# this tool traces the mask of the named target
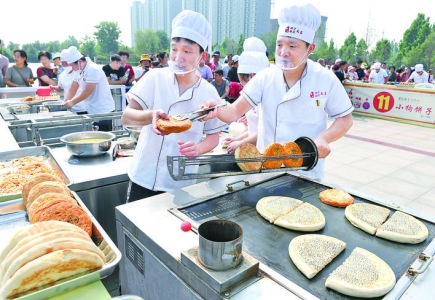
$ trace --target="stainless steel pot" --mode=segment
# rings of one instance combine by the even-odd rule
[[[26,104],[14,103],[16,104],[10,104],[7,108],[11,114],[29,114],[30,112],[30,106]]]
[[[138,141],[141,131],[143,127],[125,127],[126,130],[130,133],[130,137],[131,137],[137,141]]]
[[[42,105],[48,108],[49,112],[64,111],[68,110],[66,109],[68,108],[62,105],[63,102],[61,101],[45,101],[47,102],[43,102]]]
[[[60,138],[61,142],[65,143],[68,151],[75,156],[84,156],[89,157],[102,155],[106,153],[111,147],[112,140],[116,138],[115,134],[109,132],[91,131],[87,131],[85,132],[81,132],[73,133],[65,135]],[[104,141],[98,142],[80,143],[74,142],[82,139],[104,139]]]

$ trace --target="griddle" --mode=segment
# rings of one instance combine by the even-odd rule
[[[418,257],[433,239],[435,234],[435,224],[419,219],[428,227],[429,235],[424,242],[417,244],[402,244],[382,239],[371,235],[355,227],[346,219],[343,208],[332,207],[321,202],[318,197],[320,192],[330,187],[299,177],[285,174],[272,179],[244,189],[201,202],[177,208],[178,211],[199,224],[211,219],[224,219],[236,222],[243,228],[244,232],[243,251],[244,251],[272,269],[320,299],[358,299],[346,296],[325,287],[325,281],[329,274],[344,262],[355,247],[361,247],[375,254],[385,261],[392,269],[396,277],[396,281],[405,274],[406,270]],[[295,267],[288,254],[289,243],[293,238],[306,233],[285,229],[272,224],[260,216],[256,211],[256,204],[260,198],[267,196],[284,196],[296,198],[309,203],[320,209],[326,218],[326,225],[322,230],[312,233],[328,235],[344,241],[347,245],[346,249],[312,279],[308,279]],[[356,203],[367,203],[380,205],[369,200],[353,195]],[[390,217],[396,211],[386,206],[385,207],[391,210]]]

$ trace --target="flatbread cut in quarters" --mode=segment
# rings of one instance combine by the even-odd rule
[[[346,207],[354,202],[354,198],[351,195],[344,191],[338,189],[332,188],[334,189],[328,189],[323,191],[319,193],[319,197],[322,202],[329,205],[339,207]]]
[[[0,299],[5,299],[14,295],[20,294],[43,286],[49,284],[53,284],[58,280],[83,273],[103,268],[104,263],[100,256],[94,253],[85,250],[73,249],[61,250],[55,251],[40,257],[28,263],[22,267],[9,279],[0,287]]]
[[[324,235],[312,234],[307,234],[293,238],[289,245],[289,254],[291,259],[297,268],[309,279],[313,278],[319,272],[346,248],[346,243],[336,238]]]
[[[345,295],[362,298],[371,298],[384,295],[390,291],[394,286],[396,281],[395,274],[386,262],[374,254],[362,248],[356,247],[342,265],[332,272],[325,282],[325,286],[341,293]]]
[[[75,225],[65,222],[55,220],[51,220],[53,221],[48,221],[36,223],[18,230],[12,238],[9,243],[7,243],[5,247],[2,251],[0,255],[0,263],[2,263],[12,249],[23,239],[29,236],[40,233],[45,232],[49,230],[58,230],[64,228],[69,228],[73,230],[82,230]]]
[[[428,229],[422,222],[411,216],[402,212],[396,211],[385,223],[380,226],[376,233],[376,236],[393,241],[401,243],[417,244],[425,240],[428,236]]]
[[[379,206],[370,204],[362,203],[358,203],[356,204],[352,204],[346,207],[345,211],[345,215],[348,220],[356,227],[372,235],[374,235],[376,231],[382,223],[384,223],[390,213],[389,209]]]
[[[292,198],[288,197],[278,196],[269,196],[261,199],[257,202],[256,209],[260,215],[271,223],[273,223],[276,219],[285,214],[289,212],[302,204],[303,202],[297,199]]]
[[[323,228],[326,223],[325,218],[323,214],[319,209],[314,206],[310,204],[305,202],[290,212],[282,216],[275,220],[274,224],[288,229],[299,231],[309,232],[313,231],[317,231]]]
[[[262,157],[259,151],[255,145],[248,143],[246,143],[237,148],[234,154],[236,159],[258,158]],[[251,171],[260,170],[262,165],[261,161],[255,162],[257,161],[252,161],[254,162],[239,162],[237,163],[241,170],[244,171]]]

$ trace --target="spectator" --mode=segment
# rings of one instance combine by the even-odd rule
[[[123,67],[125,72],[124,76],[126,74],[128,75],[127,80],[125,84],[126,86],[130,86],[132,85],[134,80],[135,80],[135,74],[133,69],[131,65],[127,63],[128,58],[129,60],[129,55],[128,51],[122,50],[121,49],[118,53],[118,54],[121,58],[121,67]]]
[[[222,69],[223,69],[223,68],[219,60],[220,58],[220,53],[219,51],[215,51],[213,54],[213,61],[211,63],[215,66],[215,70]]]
[[[211,82],[213,79],[213,75],[211,70],[209,66],[205,65],[205,59],[201,59],[199,63],[199,67],[198,67],[201,72],[201,77],[209,82]]]
[[[341,64],[337,63],[332,66],[332,70],[335,74],[341,83],[344,83],[345,79],[344,74],[338,70],[340,70],[340,65]]]
[[[233,63],[231,69],[229,70],[227,79],[232,82],[239,82],[239,79],[237,73],[238,63],[239,57],[240,56],[236,55],[231,59],[233,59]]]
[[[429,78],[429,77],[428,73],[424,71],[423,64],[416,64],[415,67],[415,72],[412,73],[406,82],[409,83],[412,79],[415,84],[422,83],[427,83]]]
[[[57,76],[54,71],[51,67],[50,61],[52,57],[50,53],[48,51],[42,50],[44,51],[40,51],[38,55],[38,59],[42,65],[42,66],[37,69],[37,75],[39,82],[39,86],[48,86],[53,85],[53,86],[57,85]]]
[[[386,64],[384,61],[382,64],[381,62],[381,67],[384,71],[385,69],[385,73],[386,72],[388,76],[390,75],[388,70],[386,68]]]
[[[332,59],[328,58],[330,59],[327,59],[326,64],[326,68],[330,70],[333,64],[332,63]]]
[[[4,82],[6,86],[13,87],[30,87],[34,82],[33,74],[32,70],[28,67],[27,58],[27,54],[24,50],[18,49],[14,51],[14,57],[15,65],[8,68],[8,69],[4,78]]]
[[[152,69],[157,68],[159,67],[160,63],[159,61],[152,61],[151,63],[151,67]]]
[[[325,66],[325,62],[323,58],[320,58],[316,61],[323,66],[324,68]]]
[[[59,76],[64,70],[64,68],[61,63],[61,58],[60,60],[61,54],[59,53],[54,53],[52,58],[53,60],[53,66],[54,72],[56,75],[58,79],[59,77]]]
[[[68,53],[67,62],[72,68],[75,72],[75,76],[67,95],[64,99],[63,105],[70,108],[83,101],[86,101],[87,113],[92,114],[113,112],[115,109],[115,105],[106,76],[103,70],[88,57],[85,58],[73,45],[67,49]],[[112,120],[102,120],[96,123],[100,131],[112,131]],[[120,59],[119,55],[115,55],[119,57],[119,65],[120,63]]]
[[[9,59],[5,56],[3,56],[0,52],[0,72],[3,77],[4,78],[9,65]],[[0,50],[2,47],[2,41],[0,38]]]
[[[148,72],[151,66],[151,59],[149,55],[147,54],[142,54],[139,62],[139,66],[135,68],[135,73],[134,71],[136,81],[139,81],[140,78],[142,78],[142,76]]]
[[[358,59],[357,62],[356,66],[356,70],[355,70],[358,76],[358,80],[363,80],[365,75],[364,72],[364,68],[363,70],[362,65],[363,61],[360,59]]]
[[[371,72],[369,78],[369,82],[371,83],[380,84],[384,84],[386,83],[388,79],[388,75],[384,69],[382,68],[381,67],[381,63],[378,62],[374,64],[374,72]]]
[[[401,78],[401,82],[407,82],[411,74],[410,75],[411,71],[409,67],[407,67],[406,66],[405,71],[402,75]]]
[[[397,69],[396,76],[396,82],[402,82],[402,76],[403,70],[404,69],[401,68]]]
[[[159,62],[159,65],[156,67],[160,68],[167,67],[168,65],[167,63],[169,58],[168,54],[165,52],[160,52],[157,57]]]
[[[127,80],[127,76],[124,77],[125,73],[124,69],[121,65],[121,57],[117,54],[115,54],[110,57],[110,62],[108,65],[104,65],[103,68],[102,68],[107,78],[108,83],[111,85],[122,85],[126,84]]]
[[[389,75],[388,82],[397,82],[397,74],[395,70],[395,66],[390,66],[389,71]]]
[[[429,83],[434,83],[433,69],[430,69],[428,72],[429,75],[428,80]]]
[[[369,78],[372,68],[370,66],[367,66],[365,69],[365,74],[364,79],[366,82],[370,79]]]
[[[354,66],[349,66],[348,69],[347,79],[351,81],[355,81],[358,80],[358,74],[356,72],[356,67]]]
[[[211,69],[213,77],[214,77],[214,73],[216,69],[216,66],[210,62],[210,57],[207,52],[205,59],[205,65],[206,65]]]
[[[214,79],[211,83],[216,89],[221,99],[223,99],[228,100],[229,90],[229,81],[224,78],[223,77],[223,69],[219,69],[215,71],[214,75]]]
[[[345,68],[346,68],[347,62],[345,61],[340,60],[338,63],[340,68],[339,67],[339,72],[343,73],[343,75],[346,75],[347,71]]]
[[[231,68],[232,62],[232,60],[233,54],[228,54],[227,58],[227,62],[226,63],[223,67],[223,74],[226,79],[228,77],[228,73]]]

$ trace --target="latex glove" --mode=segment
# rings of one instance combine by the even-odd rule
[[[152,113],[152,125],[154,133],[155,133],[158,135],[167,135],[167,133],[164,133],[160,131],[157,127],[157,120],[162,119],[168,119],[169,117],[163,110],[159,109],[160,110],[154,110]]]
[[[195,144],[192,142],[178,142],[180,155],[181,154],[185,156],[199,156],[200,154],[196,144]]]

